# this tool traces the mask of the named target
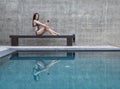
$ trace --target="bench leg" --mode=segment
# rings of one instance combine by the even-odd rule
[[[72,38],[71,37],[67,37],[67,46],[72,46]]]
[[[75,42],[75,34],[73,34],[73,42]]]
[[[17,37],[13,37],[12,39],[11,37],[11,46],[18,46],[18,38]]]

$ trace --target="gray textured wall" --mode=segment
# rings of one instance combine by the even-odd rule
[[[119,46],[120,44],[120,39],[119,41],[120,33],[120,5],[120,0],[0,0],[0,45],[10,45],[10,42],[9,35],[28,34],[34,34],[33,27],[32,29],[31,22],[34,11],[40,13],[40,21],[44,23],[47,19],[49,19],[51,28],[61,33],[62,34],[76,34],[76,41],[75,45],[112,45]],[[20,44],[23,45],[65,45],[65,40],[61,39],[54,41],[55,39],[27,39],[20,39]],[[53,43],[56,42],[55,44]]]

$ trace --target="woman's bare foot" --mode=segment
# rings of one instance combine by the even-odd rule
[[[58,35],[53,33],[53,34],[51,35],[56,36]]]
[[[54,34],[59,35],[60,35],[60,33],[54,32]]]

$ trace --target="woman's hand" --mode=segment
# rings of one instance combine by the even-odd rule
[[[49,20],[47,20],[47,23],[49,23]]]
[[[49,23],[49,20],[47,20],[46,25],[50,24]]]

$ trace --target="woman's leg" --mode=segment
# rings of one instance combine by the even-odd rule
[[[38,32],[37,30],[37,35],[43,35],[46,31],[44,27],[42,27]]]
[[[46,30],[53,35],[59,35],[59,33],[55,32],[55,31],[48,27],[46,27],[46,29],[44,30]]]
[[[47,30],[50,34],[55,35],[59,35],[59,33],[55,32],[55,31],[48,27],[44,28],[43,26],[38,32],[37,30],[37,35],[43,35]]]

